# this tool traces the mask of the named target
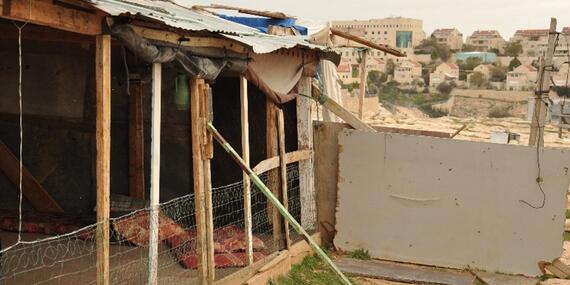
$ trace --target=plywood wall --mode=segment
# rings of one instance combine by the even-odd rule
[[[338,209],[336,217],[336,230],[335,245],[343,250],[368,249],[373,257],[384,259],[449,267],[464,268],[469,267],[515,274],[538,275],[537,261],[551,260],[561,255],[566,205],[566,194],[570,181],[570,152],[556,149],[543,149],[539,150],[542,182],[546,200],[542,208],[543,195],[536,182],[538,174],[536,148],[452,140],[428,137],[343,130],[339,135],[339,150]],[[539,209],[533,208],[521,201],[525,201]]]

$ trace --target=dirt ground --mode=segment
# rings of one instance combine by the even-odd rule
[[[466,98],[456,99],[452,107],[452,115],[439,118],[430,118],[418,109],[398,106],[384,106],[374,97],[364,99],[364,120],[372,125],[412,129],[437,131],[453,133],[464,125],[468,126],[454,139],[474,141],[489,142],[491,133],[508,131],[520,134],[520,141],[510,144],[527,145],[530,131],[530,122],[526,120],[526,104],[513,102],[501,102],[493,98],[488,99],[482,98]],[[545,129],[545,145],[549,147],[566,148],[570,147],[570,133],[564,129],[562,139],[558,138],[558,129],[550,123]],[[514,106],[511,112],[514,117],[498,118],[491,118],[487,117],[489,107],[498,104],[509,104]],[[346,108],[356,114],[358,107],[358,98],[343,97],[343,104]],[[468,115],[465,110],[474,110]],[[453,111],[453,109],[465,111]]]

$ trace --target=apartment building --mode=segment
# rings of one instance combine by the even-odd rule
[[[412,60],[406,60],[397,66],[394,71],[394,81],[395,81],[401,84],[410,84],[414,82],[414,81],[418,81],[423,82],[422,73],[422,65],[416,61]]]
[[[526,64],[520,66],[516,68],[512,71],[507,73],[506,88],[507,90],[524,91],[531,90],[535,88],[537,77],[537,70],[531,65]]]
[[[505,44],[505,41],[498,31],[494,30],[477,30],[479,31],[474,31],[472,35],[467,38],[466,44],[470,45],[474,47],[479,51],[487,51],[491,49],[497,49],[502,52]]]
[[[456,28],[445,28],[441,29],[436,29],[430,36],[435,39],[438,43],[442,45],[446,45],[452,50],[461,50],[463,43],[463,34],[459,32]]]
[[[535,57],[539,56],[544,55],[548,47],[549,29],[527,29],[525,30],[517,30],[513,36],[510,40],[510,42],[517,42],[521,44],[522,48],[522,55],[524,56]]]
[[[454,81],[458,80],[459,76],[459,69],[458,65],[450,63],[442,63],[437,66],[434,72],[430,73],[430,79],[429,86],[433,87],[437,87],[441,83],[447,81]]]
[[[382,44],[386,44],[400,49],[408,54],[413,54],[413,48],[426,38],[426,34],[423,30],[423,20],[400,17],[389,17],[389,18],[365,20],[339,21],[333,21],[332,26],[336,28],[364,38],[375,43]]]

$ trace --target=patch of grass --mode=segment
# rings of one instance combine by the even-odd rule
[[[508,107],[504,107],[494,106],[489,110],[488,115],[489,118],[500,118],[511,117],[510,108]]]
[[[323,262],[320,259],[316,254],[305,258],[301,264],[293,265],[291,271],[288,276],[282,277],[277,280],[273,280],[269,281],[269,284],[274,285],[343,285],[341,279]]]
[[[570,241],[570,232],[568,232],[564,231],[563,235],[564,241]]]
[[[486,283],[482,281],[478,278],[475,278],[475,280],[472,285],[487,285]]]
[[[364,249],[358,249],[353,251],[347,252],[347,256],[351,257],[350,258],[362,260],[370,260],[371,258],[369,254],[369,251]]]
[[[380,102],[389,105],[389,104],[407,107],[414,107],[419,109],[430,117],[435,118],[447,115],[447,113],[432,108],[433,104],[445,102],[449,99],[449,95],[438,94],[425,94],[419,93],[414,89],[402,89],[396,86],[386,85],[381,87],[378,97]]]
[[[566,219],[570,219],[570,210],[566,210]]]

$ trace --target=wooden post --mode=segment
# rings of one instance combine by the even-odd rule
[[[314,183],[314,176],[313,155],[311,151],[311,158],[308,160],[299,161],[299,182],[300,192],[301,214],[301,224],[306,229],[316,229],[316,195]],[[313,133],[311,99],[306,97],[298,96],[296,100],[297,123],[298,145],[299,150],[312,150],[313,146]],[[303,77],[300,82],[299,87],[299,91],[304,94],[312,94],[311,85],[311,78],[307,77]],[[328,100],[333,102],[335,100]]]
[[[131,197],[143,200],[145,199],[145,187],[144,164],[144,127],[142,82],[138,80],[130,82],[129,95],[129,194]]]
[[[207,238],[206,248],[207,262],[206,266],[208,284],[212,284],[215,279],[214,241],[213,206],[212,195],[211,172],[211,160],[213,157],[213,139],[212,134],[207,131],[207,123],[213,121],[213,112],[211,90],[208,84],[200,85],[200,97],[202,126],[203,152],[204,184],[205,203],[204,207],[206,214],[206,219],[205,223],[206,227],[206,240]]]
[[[287,166],[285,158],[286,151],[285,148],[285,138],[284,115],[282,109],[278,109],[277,117],[278,127],[279,150],[280,172],[280,180],[282,199],[282,203],[287,211],[289,210],[288,204],[288,196],[287,173]],[[286,247],[288,250],[291,246],[291,242],[290,238],[289,225],[288,223],[284,223],[284,232]]]
[[[546,120],[547,112],[544,100],[548,98],[550,82],[550,72],[553,60],[552,59],[554,54],[557,35],[556,30],[557,22],[556,18],[551,18],[549,33],[548,48],[543,58],[542,58],[540,67],[538,73],[538,85],[535,92],[535,99],[533,113],[531,120],[531,129],[529,139],[529,146],[544,146],[544,129]]]
[[[193,186],[195,202],[195,209],[197,238],[196,242],[197,246],[198,260],[198,272],[200,284],[211,284],[214,280],[210,280],[208,256],[208,239],[205,203],[204,158],[203,148],[204,144],[204,120],[201,114],[201,94],[203,91],[204,81],[201,79],[191,79],[191,85],[190,104],[192,153],[193,175]]]
[[[375,129],[370,126],[359,119],[335,101],[322,94],[317,85],[313,84],[311,88],[312,88],[311,93],[313,97],[317,102],[343,120],[347,123],[353,128],[358,130],[369,131],[375,131]],[[298,97],[297,102],[303,99]]]
[[[240,77],[240,95],[241,117],[241,131],[242,153],[242,157],[247,166],[250,167],[250,151],[249,140],[248,97],[247,79],[242,74]],[[253,257],[252,232],[252,220],[251,197],[251,182],[247,174],[243,172],[244,202],[245,238],[246,246],[246,256],[248,265],[252,265],[254,260]]]
[[[149,267],[148,284],[153,285],[158,284],[158,255],[159,215],[160,173],[161,119],[161,63],[154,63],[152,70],[152,111],[151,134],[151,173],[150,196],[150,223],[149,227],[150,231],[149,240]]]
[[[365,49],[362,52],[362,57],[360,65],[360,86],[359,103],[359,107],[358,111],[359,119],[362,120],[363,118],[363,107],[365,95],[366,93],[367,69],[366,64],[367,66],[367,57],[368,51],[369,50]]]
[[[277,117],[274,103],[269,100],[266,100],[266,153],[268,158],[278,156],[278,146],[277,123],[276,121]],[[282,239],[283,231],[283,220],[272,204],[268,200],[267,207],[267,211],[268,217],[271,217],[270,222],[273,227],[273,232],[274,244],[278,249],[282,249],[285,245]],[[281,197],[278,182],[278,174],[275,169],[268,172],[268,186],[271,190],[274,196]]]
[[[101,285],[105,285],[109,284],[109,226],[110,198],[110,147],[111,103],[111,35],[100,35],[96,37],[96,152],[96,175],[97,193],[96,198],[97,232],[96,236],[97,260],[97,284]]]

